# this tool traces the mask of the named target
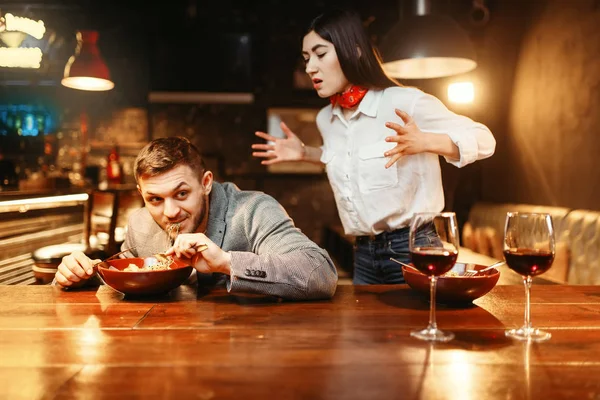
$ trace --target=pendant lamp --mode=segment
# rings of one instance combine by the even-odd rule
[[[97,44],[99,33],[96,31],[87,30],[77,31],[77,46],[74,55],[69,58],[64,70],[64,77],[61,82],[64,86],[75,89],[91,91],[105,91],[110,90],[115,86],[111,79],[109,69],[100,54]]]
[[[450,16],[430,13],[430,0],[416,0],[415,7],[417,13],[399,21],[388,33],[383,39],[379,47],[384,69],[390,77],[404,79],[423,79],[445,77],[468,72],[474,69],[477,65],[474,48],[466,32]]]

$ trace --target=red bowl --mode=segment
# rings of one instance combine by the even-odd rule
[[[106,284],[112,288],[125,294],[136,295],[142,295],[161,294],[166,293],[184,283],[191,274],[193,267],[175,259],[169,270],[161,270],[137,272],[123,271],[130,264],[134,264],[140,268],[144,266],[144,258],[125,258],[110,260],[105,262],[109,267],[98,265],[98,272]]]
[[[493,269],[474,276],[468,277],[461,276],[465,269],[465,264],[457,263],[452,269],[460,275],[456,276],[440,276],[437,281],[436,288],[436,303],[451,304],[461,304],[470,303],[474,300],[483,296],[493,289],[499,280],[500,274],[499,270]],[[412,288],[429,298],[430,294],[430,282],[428,276],[420,272],[416,269],[402,266],[402,269],[406,283]],[[470,264],[469,269],[479,270],[487,267],[482,265],[474,265]]]

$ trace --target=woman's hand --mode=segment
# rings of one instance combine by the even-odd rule
[[[268,141],[274,142],[274,144],[253,144],[252,149],[261,151],[251,153],[254,157],[267,158],[267,160],[260,161],[262,165],[268,165],[288,161],[302,161],[305,157],[305,148],[302,142],[287,126],[283,121],[280,125],[286,137],[287,138],[278,138],[260,131],[255,132],[255,135]]]
[[[395,113],[401,118],[404,123],[404,126],[391,122],[387,122],[385,125],[396,132],[396,136],[390,136],[385,139],[388,142],[396,142],[397,144],[394,148],[384,153],[384,156],[391,158],[386,165],[385,168],[389,168],[404,155],[409,155],[422,153],[427,151],[427,135],[420,130],[410,115],[401,110],[395,109]]]
[[[231,255],[223,250],[202,233],[195,233],[193,234],[179,234],[176,239],[172,247],[165,252],[166,255],[174,255],[182,260],[189,262],[199,273],[207,273],[218,272],[230,275],[230,269]]]

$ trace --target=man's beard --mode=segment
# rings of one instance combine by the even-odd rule
[[[207,224],[208,216],[208,206],[209,204],[208,199],[208,195],[204,195],[203,198],[203,204],[201,213],[194,219],[193,224],[193,228],[191,233],[197,233],[202,223],[206,221],[206,225]],[[205,226],[204,230],[206,230],[208,226]],[[199,233],[203,233],[205,232],[201,232]]]
[[[202,211],[193,219],[191,228],[189,232],[185,231],[180,231],[177,233],[197,233],[202,223],[206,220],[208,212],[208,196],[203,196],[203,200]],[[167,231],[168,229],[171,224],[167,224]],[[176,238],[172,238],[173,240]]]

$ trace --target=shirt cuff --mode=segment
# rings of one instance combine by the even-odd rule
[[[274,275],[276,271],[272,268],[266,268],[259,263],[256,259],[258,255],[248,252],[230,251],[231,257],[230,274],[226,285],[228,292],[237,291],[252,291],[257,285],[276,282],[278,278]]]
[[[448,133],[448,135],[454,144],[458,147],[459,151],[460,158],[458,160],[450,158],[446,156],[444,157],[447,162],[457,167],[463,167],[467,165],[476,161],[478,154],[478,146],[476,138],[473,136],[469,136],[461,135],[453,133]]]
[[[322,153],[320,158],[320,162],[326,165],[330,162],[334,154],[332,151],[328,150],[323,146],[321,147]]]

